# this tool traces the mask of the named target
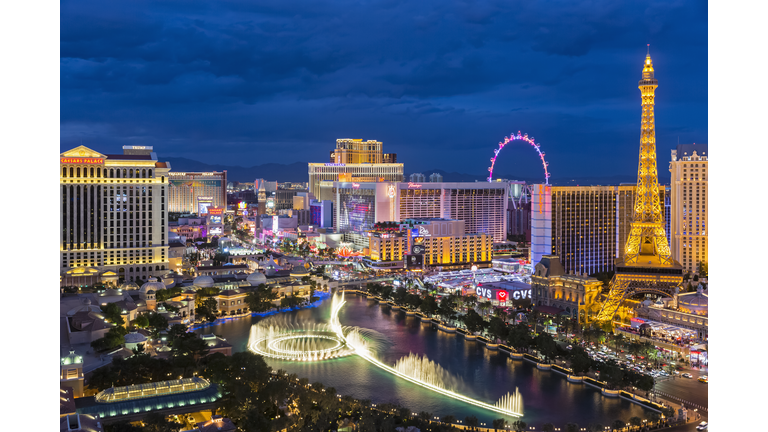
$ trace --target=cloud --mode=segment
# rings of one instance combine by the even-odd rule
[[[625,168],[596,162],[609,155],[635,161],[639,116],[637,84],[646,43],[651,43],[659,81],[659,139],[680,132],[685,140],[703,142],[707,139],[707,9],[694,1],[617,2],[613,1],[325,1],[295,3],[279,1],[143,1],[108,3],[85,0],[61,4],[61,146],[63,150],[88,139],[97,147],[154,141],[166,151],[200,155],[225,149],[231,154],[216,154],[223,162],[270,155],[277,161],[324,160],[336,137],[349,136],[383,140],[387,151],[396,151],[407,165],[483,171],[486,157],[467,149],[490,147],[511,129],[526,129],[550,147],[551,167],[566,171]],[[275,150],[275,142],[292,146],[290,154]]]

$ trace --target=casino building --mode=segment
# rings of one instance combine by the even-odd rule
[[[464,221],[439,218],[409,218],[400,223],[387,222],[378,224],[369,233],[369,256],[365,261],[370,266],[377,269],[393,269],[406,268],[414,270],[439,267],[443,270],[469,269],[473,264],[479,267],[490,267],[493,248],[492,237],[486,234],[466,234]]]
[[[146,281],[151,276],[160,277],[169,271],[167,231],[167,206],[169,163],[157,161],[157,157],[150,146],[123,146],[123,154],[101,154],[82,145],[60,154],[60,273],[62,286],[94,284],[102,281],[135,280],[140,279]]]
[[[208,207],[219,207],[226,208],[227,204],[226,198],[227,172],[205,172],[201,173],[187,172],[169,172],[169,212],[205,214]]]
[[[421,183],[379,182],[373,183],[333,182],[334,211],[337,231],[343,233],[346,241],[352,242],[360,249],[368,248],[368,237],[365,233],[373,228],[373,223],[391,221],[398,222],[410,218],[440,218],[464,221],[464,232],[471,234],[485,234],[491,238],[493,243],[506,241],[508,183],[493,182],[435,183]]]
[[[320,183],[324,181],[371,182],[389,181],[400,182],[404,180],[403,163],[396,163],[396,154],[383,154],[383,143],[373,140],[364,141],[360,139],[337,139],[336,148],[330,152],[330,161],[326,163],[309,163],[309,193],[313,195],[320,200],[331,200],[330,187],[322,188]]]

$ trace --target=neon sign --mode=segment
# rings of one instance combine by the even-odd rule
[[[325,166],[336,167],[342,167],[346,165],[343,163],[325,163]]]
[[[415,183],[411,182],[408,183],[408,188],[411,189],[420,189],[422,186],[422,184]]]
[[[393,185],[389,185],[387,195],[390,198],[394,198],[396,194],[395,186]]]
[[[508,297],[508,296],[507,292],[503,290],[499,290],[496,296],[498,301],[501,302],[506,302]]]
[[[247,208],[247,203],[243,201],[242,200],[239,204],[238,202],[238,208],[242,210]]]
[[[224,209],[220,207],[209,207],[208,206],[207,211],[209,215],[222,215],[224,211]]]
[[[359,183],[352,183],[352,187],[356,189],[359,189],[360,185]]]
[[[526,298],[530,299],[531,297],[531,291],[530,289],[528,290],[524,290],[514,291],[512,295],[513,299],[518,300],[526,299]]]
[[[61,158],[60,160],[62,164],[102,164],[105,159],[99,158]]]

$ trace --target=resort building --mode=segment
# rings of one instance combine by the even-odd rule
[[[146,279],[151,276],[160,276],[167,273],[169,266],[167,250],[167,196],[169,163],[159,161],[150,146],[124,146],[123,154],[102,154],[81,145],[60,155],[60,270],[62,286],[87,285],[107,281]]]
[[[226,197],[227,171],[221,172],[169,172],[169,211],[176,213],[193,213],[198,215],[207,214],[207,207],[213,207],[226,208],[227,204]]]
[[[691,274],[699,273],[699,265],[708,262],[708,203],[707,199],[708,185],[708,144],[684,144],[678,146],[672,153],[670,165],[671,181],[671,204],[672,211],[671,228],[666,232],[671,233],[671,249],[673,259],[682,264],[685,271]]]
[[[544,255],[540,262],[535,265],[534,272],[531,277],[531,296],[532,304],[545,313],[556,314],[564,314],[572,318],[577,318],[582,325],[591,322],[600,309],[602,283],[596,279],[585,275],[566,274],[558,256],[554,255]]]

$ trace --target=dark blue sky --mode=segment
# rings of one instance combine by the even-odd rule
[[[326,161],[337,137],[383,140],[385,152],[396,152],[407,173],[434,168],[478,174],[486,173],[493,150],[504,136],[519,130],[535,137],[545,151],[553,177],[635,174],[640,132],[640,99],[637,87],[648,42],[660,85],[656,92],[657,138],[661,173],[666,173],[670,149],[677,143],[707,142],[707,4],[700,1],[412,1],[221,1],[142,1],[118,2],[62,0],[61,5],[61,150],[81,144],[106,152],[119,152],[122,144],[153,145],[160,157],[178,156],[214,163],[248,166],[271,162]],[[506,147],[495,171],[526,177],[540,175],[541,167],[532,148]]]

